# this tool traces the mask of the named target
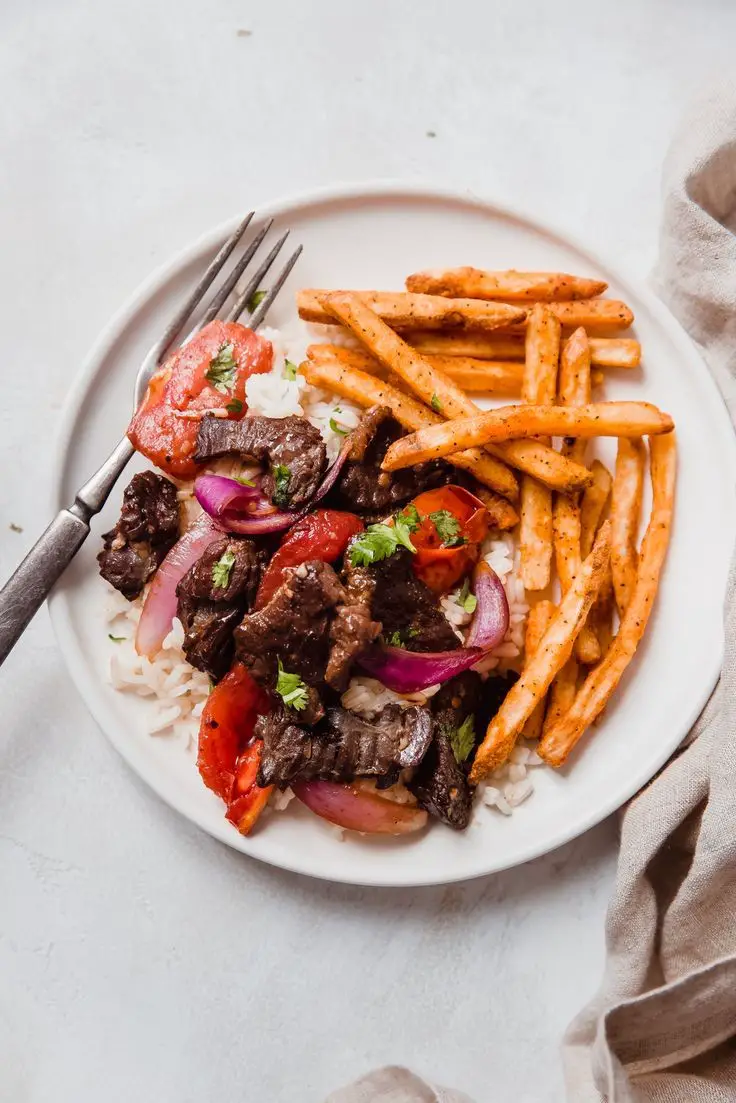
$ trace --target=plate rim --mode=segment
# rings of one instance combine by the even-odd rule
[[[368,887],[411,888],[467,881],[515,867],[550,853],[591,829],[621,807],[662,768],[701,713],[719,678],[722,658],[722,644],[691,710],[678,727],[677,739],[663,741],[656,767],[635,773],[592,813],[582,816],[557,833],[525,848],[525,856],[506,860],[491,852],[484,866],[453,876],[452,871],[441,875],[413,875],[390,879],[390,863],[387,873],[342,874],[311,869],[308,862],[266,856],[246,847],[247,840],[229,831],[224,816],[219,830],[158,781],[157,771],[140,767],[125,740],[98,705],[97,695],[80,660],[74,632],[65,614],[65,593],[61,586],[53,591],[47,603],[56,641],[73,683],[94,720],[125,763],[161,800],[209,835],[242,854],[286,871],[325,880]],[[716,434],[722,446],[730,447],[732,464],[736,467],[736,433],[721,392],[692,339],[664,303],[648,285],[608,262],[569,231],[477,191],[397,179],[379,179],[370,181],[332,184],[291,194],[258,205],[256,216],[277,218],[291,210],[360,199],[432,200],[469,206],[494,217],[515,221],[577,253],[635,294],[676,345],[681,356],[692,363],[703,382],[701,397],[719,424]],[[211,227],[168,258],[140,282],[100,331],[74,378],[60,412],[53,455],[54,469],[49,498],[53,512],[71,504],[63,500],[63,480],[74,426],[98,368],[142,308],[180,271],[209,248],[213,251],[243,216],[239,213]]]

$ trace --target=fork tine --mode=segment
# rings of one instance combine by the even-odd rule
[[[157,358],[159,362],[171,346],[192,312],[200,302],[245,232],[253,217],[255,212],[251,211],[240,223],[231,236],[227,239],[209,265],[189,297],[179,310],[163,335],[157,347]]]
[[[268,311],[277,296],[303,250],[303,246],[299,245],[288,261],[262,301],[256,309],[249,321],[250,328],[254,330],[263,322]]]
[[[250,261],[273,224],[274,219],[270,217],[265,224],[247,248],[240,259],[210,302],[202,319],[199,329],[215,319]]]
[[[277,242],[239,296],[226,320],[230,322],[237,321],[246,306],[275,259],[286,240],[289,234],[288,229]]]

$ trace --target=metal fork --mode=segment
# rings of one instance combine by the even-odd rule
[[[0,666],[89,534],[91,518],[102,509],[113,487],[135,451],[126,435],[100,468],[79,490],[72,505],[59,513],[33,547],[0,592]],[[222,246],[187,299],[141,365],[135,381],[134,411],[144,398],[151,377],[191,320],[196,309],[221,272],[250,224],[255,212],[250,212]],[[270,218],[253,239],[225,277],[206,308],[201,318],[188,333],[184,343],[205,325],[219,315],[273,223]],[[288,236],[288,230],[276,243],[254,272],[225,316],[225,321],[237,321],[278,255]],[[253,330],[260,326],[302,251],[301,245],[291,255],[250,317],[249,325]]]

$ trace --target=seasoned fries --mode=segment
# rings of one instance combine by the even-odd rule
[[[602,402],[578,408],[555,406],[507,406],[424,430],[395,442],[388,451],[383,466],[385,470],[392,470],[449,455],[464,448],[539,435],[573,437],[588,439],[600,436],[637,437],[667,433],[675,427],[672,418],[650,403],[638,402]]]
[[[621,621],[618,632],[602,662],[589,673],[569,710],[544,736],[539,745],[539,754],[553,767],[561,766],[586,729],[602,711],[634,655],[648,623],[658,588],[661,572],[669,541],[673,514],[676,471],[676,442],[674,433],[650,439],[650,465],[653,499],[651,515],[641,548],[635,586]]]
[[[552,492],[529,475],[524,475],[521,484],[520,530],[521,572],[525,588],[529,590],[542,590],[550,583],[552,547]],[[537,404],[549,404],[555,402],[560,344],[560,323],[545,305],[536,304],[530,314],[526,336],[526,355],[522,385],[522,401]]]
[[[568,302],[550,302],[546,304],[559,320],[562,326],[574,328],[581,327],[607,332],[613,330],[625,329],[633,324],[634,316],[630,308],[623,301],[601,298],[592,298],[587,300]]]
[[[404,336],[408,343],[426,355],[464,356],[489,360],[523,360],[525,353],[524,335],[498,335],[494,333],[463,331],[442,332],[417,330],[405,332]],[[597,338],[589,336],[591,363],[594,367],[632,369],[639,367],[641,360],[641,345],[636,339],[615,337]]]
[[[594,460],[591,466],[592,481],[583,494],[581,504],[581,531],[580,535],[581,553],[583,559],[588,555],[593,544],[594,538],[603,517],[611,492],[612,480],[608,469],[598,460]]]
[[[608,285],[603,281],[552,272],[486,271],[470,267],[417,272],[405,280],[407,290],[445,296],[475,298],[486,300],[503,300],[524,302],[586,299],[603,294]]]
[[[509,691],[502,705],[490,723],[483,741],[477,752],[470,774],[471,783],[477,784],[507,760],[521,731],[536,707],[542,700],[554,678],[570,657],[575,639],[599,590],[610,555],[610,524],[606,521],[597,536],[593,548],[555,614],[537,652]]]
[[[390,385],[343,363],[326,352],[327,346],[311,346],[310,351],[317,358],[303,363],[299,370],[309,383],[328,389],[366,408],[376,405],[386,406],[402,426],[410,430],[442,422],[441,418],[423,405]],[[501,478],[505,478],[503,466],[486,453],[476,448],[455,454],[450,461],[453,465],[470,473],[481,483],[494,489]],[[513,528],[519,517],[511,504],[504,497],[494,496],[484,500],[495,526],[503,530]]]
[[[524,660],[526,667],[530,664],[536,653],[542,640],[546,633],[555,610],[554,604],[547,599],[539,601],[531,607],[528,616],[525,636],[524,651]],[[537,739],[541,736],[543,722],[545,715],[545,698],[538,703],[524,726],[522,734],[526,739]]]
[[[612,494],[611,515],[612,532],[611,565],[614,592],[619,613],[623,615],[636,583],[638,561],[637,540],[646,458],[646,452],[643,442],[621,438],[618,443],[618,449]]]
[[[448,419],[479,412],[477,406],[452,380],[432,366],[427,360],[409,346],[358,297],[347,292],[328,296],[325,301],[333,315],[353,332],[377,359],[401,378],[436,412]],[[586,468],[573,463],[540,441],[511,441],[488,449],[495,456],[536,477],[555,489],[579,489],[590,482],[590,475]],[[513,484],[505,489],[499,484],[493,489],[514,501],[518,498],[518,485],[512,473],[506,467],[506,480]]]
[[[305,289],[297,292],[297,305],[300,318],[312,322],[331,323],[335,320],[327,305],[327,298],[346,295],[357,297],[390,326],[398,328],[429,328],[452,329],[457,327],[490,330],[524,321],[527,311],[514,304],[490,303],[472,299],[456,299],[403,292],[358,291],[334,292],[317,289]]]

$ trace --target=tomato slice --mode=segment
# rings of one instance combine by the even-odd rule
[[[273,786],[262,788],[257,785],[256,778],[261,756],[262,740],[255,740],[240,756],[236,765],[235,778],[231,798],[226,815],[227,819],[236,826],[241,834],[247,835],[266,806],[273,790]]]
[[[231,670],[213,689],[205,705],[200,724],[197,765],[204,784],[228,803],[231,799],[235,782],[238,756],[251,739],[257,715],[268,711],[268,699],[263,689],[256,684],[243,664],[236,663]]]
[[[271,598],[282,582],[285,569],[315,559],[330,563],[340,558],[345,551],[351,538],[364,529],[363,522],[355,514],[333,510],[316,510],[295,524],[287,533],[271,560],[262,578],[255,603],[255,609],[262,608]]]
[[[484,503],[462,487],[451,485],[426,492],[418,496],[411,504],[419,513],[420,526],[412,532],[411,539],[418,552],[413,558],[414,571],[434,592],[443,593],[451,589],[469,570],[478,559],[480,545],[485,538],[489,528],[489,515]]]
[[[174,352],[152,378],[142,405],[134,415],[128,430],[128,437],[135,448],[162,470],[176,477],[191,477],[199,469],[192,458],[195,451],[200,412],[210,410],[223,410],[231,420],[239,418],[246,411],[245,384],[250,375],[270,371],[273,355],[271,343],[239,323],[212,321],[185,345]]]

